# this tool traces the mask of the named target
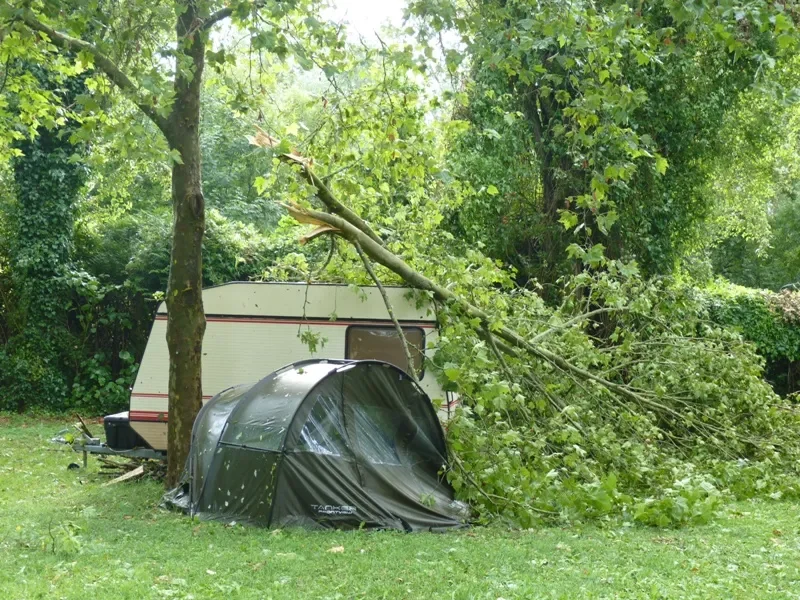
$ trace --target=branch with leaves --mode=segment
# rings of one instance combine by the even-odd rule
[[[557,325],[530,341],[505,325],[495,326],[487,313],[412,268],[401,258],[387,249],[379,240],[369,225],[338,200],[328,186],[313,173],[310,160],[296,154],[286,153],[278,156],[282,160],[299,168],[302,176],[315,188],[317,197],[331,213],[316,210],[293,203],[284,205],[291,216],[299,222],[316,225],[327,233],[339,235],[348,241],[373,260],[395,273],[411,287],[431,293],[437,302],[457,307],[467,318],[479,320],[485,334],[503,341],[506,346],[514,350],[514,357],[519,358],[518,352],[526,353],[531,359],[543,361],[579,380],[600,386],[613,396],[634,402],[643,408],[665,413],[680,420],[681,415],[665,403],[656,399],[649,392],[608,380],[577,365],[537,343],[541,339],[572,325],[584,322],[596,314],[611,312],[611,308],[599,309],[574,318],[562,325]],[[276,140],[256,136],[250,140],[255,145],[267,148],[276,148]]]
[[[30,9],[24,9],[18,18],[31,29],[45,35],[49,41],[62,50],[76,52],[85,52],[92,56],[96,67],[102,71],[123,93],[129,97],[144,114],[155,123],[166,136],[169,132],[168,120],[159,113],[156,107],[142,100],[140,90],[127,74],[122,71],[115,62],[108,57],[93,44],[57,31],[53,28],[40,21]]]
[[[408,373],[415,382],[419,385],[419,380],[407,339],[401,325],[395,315],[393,307],[383,286],[380,280],[375,272],[369,259],[361,248],[357,242],[354,247],[370,277],[377,287],[382,297],[388,313],[394,325],[399,338],[401,342],[408,366]]]

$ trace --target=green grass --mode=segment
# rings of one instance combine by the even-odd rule
[[[93,458],[87,472],[66,470],[69,462],[80,462],[79,455],[47,442],[63,425],[58,421],[0,417],[0,599],[95,599],[314,598],[491,598],[638,598],[800,598],[800,512],[797,504],[752,502],[734,505],[712,525],[679,531],[663,531],[617,524],[603,527],[547,528],[523,532],[486,527],[446,534],[407,534],[380,532],[309,532],[298,530],[275,531],[194,521],[156,508],[162,491],[158,484],[146,481],[103,488]]]

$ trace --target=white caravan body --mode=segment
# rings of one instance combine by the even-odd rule
[[[377,288],[323,284],[250,282],[234,282],[203,289],[203,301],[207,324],[203,344],[202,375],[203,401],[234,385],[252,383],[290,363],[311,358],[360,359],[372,358],[386,360],[407,371],[407,360],[380,292]],[[167,446],[169,355],[166,339],[167,317],[166,305],[163,301],[158,309],[131,395],[129,416],[131,427],[156,450],[165,450]],[[409,288],[385,287],[395,314],[411,344],[415,364],[422,365],[422,353],[431,358],[429,345],[437,339],[436,319],[431,303]],[[446,396],[430,370],[422,372],[420,384],[424,391],[441,406],[448,407]],[[320,336],[314,354],[301,336]]]

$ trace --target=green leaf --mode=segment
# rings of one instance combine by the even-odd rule
[[[588,250],[583,258],[585,263],[592,267],[597,267],[605,262],[605,246],[602,244],[594,244]]]
[[[578,221],[578,216],[573,212],[569,210],[559,210],[559,222],[564,226],[565,230],[571,230],[577,225]]]
[[[615,210],[610,210],[604,214],[599,214],[596,219],[597,221],[598,227],[604,235],[608,235],[609,231],[618,220],[618,215]]]
[[[655,161],[655,165],[656,171],[663,176],[666,172],[668,165],[667,159],[662,156],[657,155]]]
[[[457,364],[451,363],[446,363],[443,370],[444,375],[451,381],[457,382],[461,376],[461,371]]]
[[[797,42],[795,36],[787,33],[783,33],[777,36],[777,42],[780,49],[784,50],[792,46]]]
[[[254,186],[258,195],[263,195],[266,190],[268,186],[268,182],[265,178],[261,176],[257,176],[254,181]]]
[[[487,193],[491,196],[495,196],[499,194],[499,191],[497,187],[491,184],[487,187]]]
[[[172,162],[176,164],[184,164],[181,154],[177,149],[174,148],[169,150],[169,156]]]
[[[586,255],[586,251],[582,247],[575,243],[573,243],[568,246],[566,250],[569,257],[573,259],[578,258],[583,259]]]

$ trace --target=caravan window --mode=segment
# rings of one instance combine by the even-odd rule
[[[409,369],[403,347],[396,330],[393,326],[363,326],[359,325],[347,327],[345,358],[358,360],[371,359],[384,361],[394,365],[408,373]],[[423,330],[419,327],[402,327],[408,343],[415,372],[420,373],[421,379],[424,354],[425,335]]]

